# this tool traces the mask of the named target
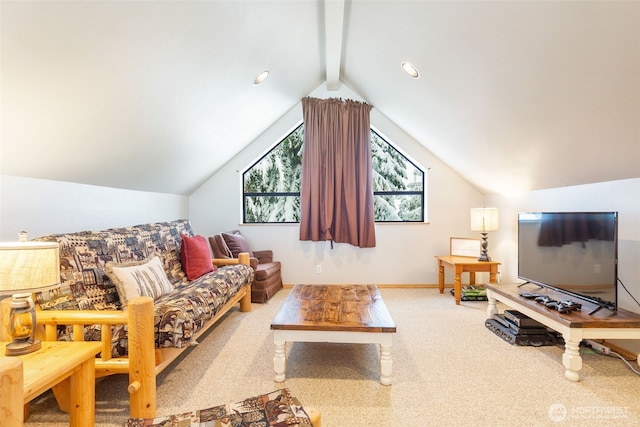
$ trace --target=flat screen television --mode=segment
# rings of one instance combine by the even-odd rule
[[[617,310],[617,281],[618,247],[617,232],[618,212],[520,212],[518,216],[518,278],[537,285],[554,289],[570,296],[591,302],[598,306],[592,313],[601,308],[606,308],[613,311]]]

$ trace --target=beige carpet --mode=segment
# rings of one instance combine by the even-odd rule
[[[398,328],[394,343],[394,385],[384,386],[379,383],[377,346],[369,345],[295,343],[287,345],[287,380],[283,383],[274,383],[272,369],[273,345],[269,323],[290,290],[282,290],[267,305],[254,304],[250,313],[232,312],[180,360],[158,377],[157,415],[169,414],[205,408],[286,387],[306,405],[318,407],[322,414],[324,427],[372,426],[569,426],[588,425],[611,426],[640,426],[640,378],[618,359],[598,355],[587,349],[580,349],[583,357],[582,382],[574,383],[565,379],[561,362],[563,347],[523,347],[509,345],[485,328],[486,302],[464,302],[457,307],[448,291],[441,295],[436,289],[399,289],[382,288],[381,293]],[[96,426],[122,426],[128,417],[128,400],[125,376],[102,378],[97,383]],[[47,392],[33,402],[28,426],[62,426],[68,423],[67,415],[59,411],[51,393]]]

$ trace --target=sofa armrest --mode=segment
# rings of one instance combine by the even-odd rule
[[[217,266],[232,265],[242,264],[251,266],[251,259],[248,253],[244,252],[239,254],[238,253],[238,258],[213,258],[212,263]]]
[[[149,297],[136,297],[128,301],[127,311],[103,310],[104,311],[88,310],[37,311],[37,324],[45,327],[44,340],[54,342],[57,338],[57,325],[73,325],[73,341],[84,341],[84,326],[96,324],[101,325],[101,340],[103,347],[100,356],[95,362],[96,378],[115,373],[129,373],[130,413],[134,416],[155,416],[156,406],[155,341],[153,318],[153,300]],[[111,358],[111,325],[128,325],[129,337],[128,351],[129,357]],[[59,402],[63,402],[64,397],[55,396]]]
[[[251,251],[253,252],[253,256],[257,259],[258,264],[268,263],[273,262],[273,251],[271,250],[260,250],[256,251]]]

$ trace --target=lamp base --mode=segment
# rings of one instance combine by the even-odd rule
[[[15,340],[11,342],[6,345],[5,354],[7,356],[15,356],[27,354],[31,353],[40,349],[41,347],[41,342],[39,339],[35,339],[32,343],[30,340]]]
[[[491,260],[489,256],[488,255],[488,249],[487,232],[481,232],[482,237],[481,240],[481,254],[478,259],[478,261],[485,262],[487,262]]]

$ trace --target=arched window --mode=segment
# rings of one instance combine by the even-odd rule
[[[300,219],[300,183],[304,128],[302,124],[243,172],[243,223],[297,223]],[[376,222],[425,222],[425,173],[418,166],[372,129],[371,133],[374,201],[374,216]]]

